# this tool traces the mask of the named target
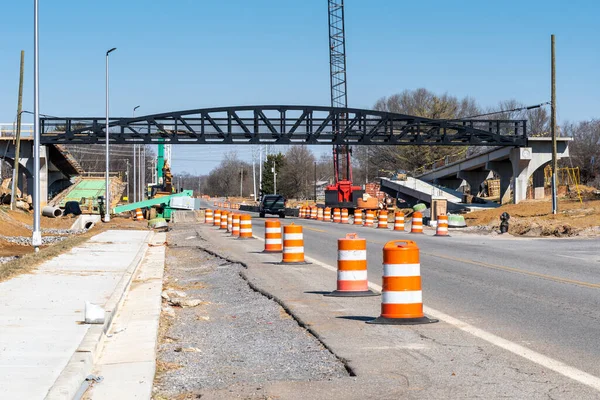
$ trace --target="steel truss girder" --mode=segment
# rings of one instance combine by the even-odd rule
[[[522,146],[527,146],[526,120],[436,120],[400,114],[370,110],[337,107],[272,105],[211,108],[181,111],[128,118],[112,118],[109,122],[110,143],[119,144],[155,144],[159,143],[184,144],[271,144],[282,145],[299,144],[322,145],[367,145]],[[40,119],[41,140],[42,144],[101,144],[105,142],[104,117],[83,118],[79,117],[46,117]]]

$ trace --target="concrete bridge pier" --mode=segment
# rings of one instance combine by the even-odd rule
[[[500,178],[500,198],[501,204],[506,204],[510,202],[510,188],[511,180],[513,172],[512,164],[510,160],[503,160],[499,161],[490,161],[486,163],[486,169],[490,170],[496,173]]]
[[[476,197],[479,193],[481,185],[492,173],[488,170],[473,170],[471,171],[460,171],[457,173],[457,177],[462,180],[464,180],[469,184],[470,188],[470,193]]]
[[[447,178],[436,179],[435,182],[438,186],[439,185],[455,190],[458,190],[463,183],[463,179],[447,177]]]

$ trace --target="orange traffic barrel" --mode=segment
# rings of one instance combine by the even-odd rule
[[[232,236],[240,237],[240,214],[233,214],[232,221]]]
[[[283,244],[283,251],[282,264],[305,264],[303,235],[302,226],[293,224],[284,226]]]
[[[324,210],[324,214],[323,221],[326,222],[331,222],[331,209],[330,207],[326,207]]]
[[[299,209],[298,219],[299,218],[304,218],[304,208],[302,205]]]
[[[143,213],[140,207],[135,210],[135,215],[133,219],[136,220],[143,220],[144,218]]]
[[[232,232],[232,223],[233,213],[231,212],[230,211],[227,215],[227,232]]]
[[[371,210],[366,210],[366,214],[364,226],[371,227],[373,226],[374,222],[374,212]]]
[[[436,232],[435,236],[442,236],[449,237],[448,230],[448,216],[446,215],[439,215],[438,218],[437,223]]]
[[[341,210],[338,208],[334,208],[333,211],[333,222],[336,223],[340,223],[341,221]]]
[[[378,218],[378,228],[385,229],[389,228],[388,227],[388,214],[387,210],[380,210]]]
[[[213,212],[212,210],[207,209],[205,212],[205,224],[209,224],[211,225],[214,223]]]
[[[213,202],[213,206],[217,207],[215,206],[217,206],[217,202],[215,202],[217,201]]]
[[[221,210],[215,210],[214,215],[214,226],[217,226],[215,227],[220,228],[221,216]]]
[[[311,207],[310,208],[310,218],[316,220],[318,215],[318,210],[317,212],[318,207],[314,206],[313,206]]]
[[[318,206],[317,213],[317,220],[319,221],[323,221],[324,217],[324,212],[323,208],[319,207]]]
[[[246,214],[242,214],[240,217],[240,239],[247,239],[252,238],[252,227],[251,216]]]
[[[281,225],[280,221],[276,219],[265,220],[265,243],[264,252],[282,252],[283,246],[282,236]]]
[[[348,224],[349,222],[349,216],[348,209],[344,208],[342,208],[341,211],[341,223],[344,224]]]
[[[367,264],[367,244],[365,238],[359,238],[356,233],[348,233],[345,238],[338,239],[338,259],[337,264],[338,268],[337,275],[337,290],[325,295],[328,296],[334,296],[355,297],[370,296],[379,295],[368,288]]]
[[[438,321],[430,319],[424,315],[423,310],[419,249],[415,241],[407,241],[397,240],[386,243],[383,249],[383,276],[382,293],[381,316],[376,319],[366,322],[378,324],[424,324]]]
[[[423,232],[423,226],[422,213],[418,212],[414,212],[411,223],[411,233],[420,234],[424,233]]]
[[[363,214],[362,210],[355,210],[354,215],[354,225],[362,225],[363,223]]]
[[[220,229],[227,229],[228,217],[229,212],[227,211],[223,211],[221,212],[220,225]]]
[[[397,231],[404,231],[404,213],[402,212],[396,212],[394,218],[394,230]]]

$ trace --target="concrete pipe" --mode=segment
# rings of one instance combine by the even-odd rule
[[[88,230],[94,227],[95,225],[93,221],[89,221],[85,223],[84,228],[86,230]]]
[[[47,206],[45,206],[42,210],[42,215],[46,217],[52,218],[56,218],[61,217],[63,213],[61,209],[57,207]]]

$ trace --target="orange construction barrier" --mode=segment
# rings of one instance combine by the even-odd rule
[[[396,212],[394,218],[394,230],[397,231],[404,231],[405,227],[404,226],[404,213],[402,212]]]
[[[221,210],[215,210],[214,215],[214,226],[217,226],[215,227],[220,228],[221,216]]]
[[[362,210],[355,210],[354,215],[354,225],[362,225],[363,223],[363,214]]]
[[[205,212],[205,224],[210,224],[211,226],[214,222],[213,211],[208,209]]]
[[[227,232],[232,232],[232,223],[233,213],[231,212],[230,211],[227,215]]]
[[[340,223],[341,221],[341,210],[338,208],[334,208],[333,211],[333,222],[336,223]]]
[[[227,211],[223,211],[221,212],[220,225],[220,229],[227,229],[228,220],[228,216],[229,212]]]
[[[246,214],[242,214],[240,217],[240,239],[247,239],[252,238],[252,227],[251,216]]]
[[[323,208],[319,207],[318,206],[317,213],[317,220],[322,221],[323,221],[324,217],[324,212]]]
[[[378,228],[383,229],[387,229],[388,227],[388,214],[387,210],[380,210],[378,218]]]
[[[439,215],[438,218],[436,230],[436,234],[433,236],[440,236],[449,237],[448,230],[448,216],[446,215]]]
[[[143,212],[142,212],[141,208],[137,208],[135,211],[135,216],[134,220],[144,220]]]
[[[342,296],[349,297],[370,296],[379,295],[368,288],[367,264],[367,246],[366,239],[358,237],[357,233],[348,233],[346,237],[338,240],[338,259],[337,264],[338,268],[337,277],[337,290],[325,295],[328,296]]]
[[[288,264],[292,263],[295,264],[305,264],[303,235],[302,230],[302,226],[293,224],[284,226],[283,244],[283,253],[282,264]]]
[[[280,221],[276,219],[265,220],[265,243],[264,252],[282,252],[283,246],[282,236],[281,225]]]
[[[382,294],[381,317],[367,322],[377,324],[424,324],[438,321],[426,317],[423,312],[422,292],[420,270],[420,262],[419,249],[415,241],[406,241],[399,240],[388,242],[383,249],[383,275]]]
[[[317,213],[317,208],[316,206],[312,206],[311,208],[310,206],[310,219],[317,219],[318,211]]]
[[[418,212],[414,212],[413,215],[411,223],[411,233],[416,234],[423,234],[423,228],[422,213]]]
[[[326,207],[324,210],[324,214],[323,221],[326,222],[331,222],[331,209],[330,207]]]
[[[364,226],[371,227],[373,226],[374,222],[374,212],[371,210],[367,210],[366,212],[366,216]]]
[[[344,224],[348,224],[349,222],[349,216],[348,209],[344,208],[342,208],[341,211],[341,223]]]
[[[304,208],[302,205],[299,209],[298,218],[304,218]]]
[[[232,236],[240,237],[240,214],[233,214],[232,221]]]

